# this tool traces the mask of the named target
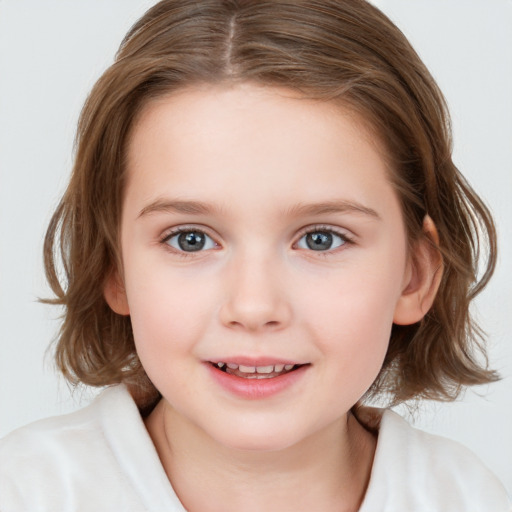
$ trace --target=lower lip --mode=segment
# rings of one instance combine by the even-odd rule
[[[246,399],[262,399],[271,397],[280,393],[291,387],[302,379],[309,365],[305,365],[277,377],[261,379],[252,379],[244,378],[229,374],[217,369],[209,363],[205,363],[208,367],[210,373],[215,381],[222,387],[230,393],[239,397]]]

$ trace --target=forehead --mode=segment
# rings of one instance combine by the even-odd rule
[[[349,123],[358,137],[363,138],[385,159],[387,155],[380,136],[369,120],[364,118],[349,101],[339,100],[328,101],[310,98],[292,89],[268,86],[243,82],[239,84],[205,84],[184,88],[148,101],[134,121],[129,142],[128,155],[131,159],[137,155],[134,150],[141,138],[141,131],[147,132],[150,136],[164,126],[170,135],[183,140],[191,135],[196,136],[219,122],[230,122],[231,126],[239,128],[239,132],[230,134],[234,139],[236,135],[246,133],[254,124],[267,125],[267,129],[272,129],[273,124],[277,129],[286,128],[275,143],[283,145],[292,138],[297,139],[299,131],[303,131],[303,135],[313,139],[307,132],[316,132],[318,136],[333,135],[332,128],[337,124],[346,128]],[[222,133],[213,128],[207,135],[214,142],[213,137]]]
[[[245,195],[275,200],[280,203],[297,202],[298,196],[303,196],[303,201],[324,201],[341,194],[351,201],[356,194],[359,201],[373,201],[380,193],[379,187],[390,187],[385,156],[377,139],[361,118],[351,110],[335,103],[304,98],[290,90],[244,84],[231,87],[209,86],[187,89],[152,101],[144,108],[135,125],[128,146],[128,196],[148,199],[158,193],[186,198],[191,194],[218,196],[228,203],[235,203]]]

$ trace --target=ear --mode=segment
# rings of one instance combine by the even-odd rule
[[[117,270],[111,272],[105,283],[103,292],[106,301],[112,310],[116,313],[120,315],[126,316],[130,314],[128,302],[125,288],[121,278]]]
[[[393,322],[399,325],[409,325],[420,321],[431,308],[441,281],[443,270],[442,256],[438,248],[439,240],[437,230],[431,218],[426,214],[423,223],[423,237],[415,243],[410,255],[405,285],[396,307]]]

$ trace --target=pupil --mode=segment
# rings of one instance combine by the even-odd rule
[[[327,250],[331,248],[332,244],[332,236],[330,233],[320,232],[312,233],[307,235],[306,240],[307,245],[310,249],[318,251],[323,250]]]
[[[178,244],[182,250],[190,252],[193,251],[199,251],[204,247],[205,243],[205,238],[202,233],[194,232],[188,232],[186,233],[181,233],[178,238]]]

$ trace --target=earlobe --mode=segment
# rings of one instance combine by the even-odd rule
[[[107,279],[104,288],[104,296],[107,303],[114,312],[120,315],[126,316],[130,314],[126,291],[119,275],[117,271],[113,271]]]
[[[423,223],[423,230],[424,236],[416,243],[410,256],[409,269],[406,283],[396,307],[393,322],[399,325],[409,325],[420,321],[430,309],[433,303],[442,278],[443,268],[442,257],[438,247],[439,239],[436,227],[431,218],[426,214]]]

